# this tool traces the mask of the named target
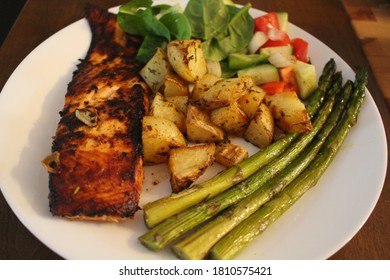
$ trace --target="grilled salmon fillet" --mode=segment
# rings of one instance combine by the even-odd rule
[[[64,107],[60,113],[61,117],[52,144],[52,154],[43,161],[49,172],[49,204],[52,215],[65,217],[72,219],[114,221],[131,218],[138,209],[139,200],[143,178],[142,155],[142,119],[148,104],[148,88],[139,75],[142,65],[134,60],[142,38],[125,34],[116,23],[116,15],[90,5],[86,9],[86,17],[92,32],[92,41],[86,56],[79,64],[67,89]]]

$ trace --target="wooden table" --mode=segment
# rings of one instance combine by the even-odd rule
[[[2,88],[13,71],[22,60],[36,47],[47,38],[69,24],[83,17],[83,8],[86,2],[94,3],[103,7],[111,7],[127,2],[122,0],[28,0],[3,45],[0,52],[1,69],[0,74],[0,88]],[[362,65],[369,66],[341,2],[336,0],[319,0],[315,1],[305,0],[257,0],[252,2],[254,7],[266,11],[285,11],[289,13],[290,21],[313,35],[323,42],[336,52],[351,66]],[[344,247],[331,257],[331,259],[390,259],[390,181],[388,175],[379,201],[369,219],[357,234]],[[60,259],[61,257],[54,253],[38,240],[22,225],[9,207],[1,194],[0,197],[0,259]],[[371,72],[368,87],[380,111],[388,136],[390,131],[390,116],[374,76]],[[235,1],[242,4],[248,1]]]

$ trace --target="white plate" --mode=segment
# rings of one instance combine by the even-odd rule
[[[142,217],[142,212],[138,211],[134,220],[116,224],[85,222],[73,222],[51,216],[48,206],[48,175],[39,161],[50,152],[52,138],[59,119],[59,112],[62,108],[67,85],[71,78],[79,59],[84,57],[89,46],[91,37],[87,22],[83,19],[74,23],[55,34],[41,44],[24,59],[9,79],[0,95],[0,181],[1,189],[8,203],[22,223],[47,246],[66,259],[175,259],[174,255],[168,250],[158,253],[151,252],[138,242],[137,237],[146,231]],[[368,91],[367,97],[360,114],[358,123],[352,130],[338,155],[316,187],[310,191],[239,256],[240,259],[326,259],[338,250],[352,238],[370,215],[380,195],[385,177],[387,161],[387,148],[384,128],[378,111]],[[354,79],[354,72],[340,57],[325,45],[309,34],[294,25],[290,25],[290,34],[294,37],[302,37],[309,41],[311,58],[319,74],[329,58],[334,58],[345,79]],[[141,203],[169,193],[169,184],[165,166],[146,169],[146,178]],[[180,3],[184,8],[186,1],[163,1],[169,3]],[[252,15],[257,16],[264,13],[252,9]]]

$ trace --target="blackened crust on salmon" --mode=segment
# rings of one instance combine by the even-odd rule
[[[149,89],[138,73],[142,66],[135,58],[138,49],[142,41],[139,37],[127,35],[118,27],[115,15],[94,6],[86,6],[86,16],[92,32],[92,41],[86,56],[79,64],[67,89],[64,106],[60,114],[60,120],[53,140],[52,151],[59,153],[60,165],[57,173],[49,173],[49,202],[51,214],[72,219],[118,221],[122,219],[131,218],[138,209],[139,200],[143,178],[142,155],[142,119],[148,104]],[[93,110],[95,119],[92,124],[78,113]]]
[[[90,56],[94,52],[100,52],[109,55],[111,60],[116,58],[118,54],[122,54],[126,57],[132,60],[135,57],[142,42],[142,38],[125,34],[118,26],[116,20],[116,15],[108,12],[105,10],[97,8],[92,5],[86,5],[85,11],[87,20],[88,20],[92,34],[92,39],[89,52],[86,59],[90,61]],[[110,41],[110,44],[105,43]]]

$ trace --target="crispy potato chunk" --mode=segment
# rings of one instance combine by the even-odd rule
[[[158,48],[153,56],[140,71],[140,74],[152,91],[155,93],[164,85],[165,78],[168,72],[170,71],[171,67],[168,61],[168,59],[165,51],[160,48]]]
[[[194,87],[192,91],[191,97],[191,101],[196,102],[200,100],[202,95],[204,94],[204,92],[211,88],[216,82],[222,80],[222,78],[212,74],[208,73],[207,72],[204,76],[195,82]]]
[[[213,109],[229,105],[248,93],[250,88],[254,85],[252,79],[249,77],[242,77],[240,78],[235,78],[223,79],[218,81],[212,86],[201,94],[199,102],[200,102],[201,106],[207,109]]]
[[[212,143],[176,148],[170,150],[169,155],[168,168],[169,170],[172,192],[176,193],[182,190],[187,188],[197,179],[202,175],[209,166],[213,164],[214,160],[215,149],[215,145],[216,144]]]
[[[186,146],[186,140],[183,135],[177,127],[172,121],[165,119],[157,117],[151,116],[144,116],[143,121],[143,129],[142,136],[144,159],[144,164],[149,165],[163,163],[168,161],[168,154],[170,149],[176,147],[181,147]]]
[[[184,134],[186,133],[186,118],[185,114],[176,107],[174,103],[167,101],[162,94],[158,93],[157,93],[152,101],[150,110],[149,115],[170,120],[171,121],[178,127],[180,131]]]
[[[246,128],[250,121],[248,117],[242,109],[238,105],[236,101],[227,106],[218,108],[211,111],[211,121],[223,129],[228,133],[234,135],[241,135]]]
[[[263,103],[259,107],[254,117],[251,121],[246,130],[244,134],[244,138],[251,143],[256,146],[262,149],[266,148],[269,144],[271,144],[273,140],[274,130],[274,120],[271,112],[269,108]]]
[[[166,97],[175,96],[188,96],[189,94],[188,82],[186,81],[178,75],[173,71],[168,71],[165,77],[165,79],[162,87],[160,90],[162,94]]]
[[[273,115],[276,123],[280,128],[286,132],[306,132],[312,130],[312,124],[310,118],[308,114],[305,106],[299,98],[296,92],[290,91],[271,95],[266,95],[265,100]]]
[[[207,143],[218,142],[222,141],[226,139],[226,135],[225,131],[213,123],[211,121],[209,112],[201,109],[193,105],[189,105],[188,108],[186,120],[187,132],[187,139],[192,142],[199,143]]]
[[[206,74],[207,70],[206,61],[204,57],[201,45],[201,41],[197,39],[191,40],[174,40],[168,43],[167,48],[167,53],[168,59],[174,70],[179,75],[184,79],[189,82],[194,82],[199,79]]]
[[[170,97],[166,97],[166,100],[174,104],[176,107],[178,109],[186,115],[187,113],[187,108],[189,103],[189,99],[188,96],[168,96]]]
[[[154,93],[159,92],[166,96],[185,95],[189,95],[188,82],[178,75],[174,70],[168,60],[166,52],[160,48],[158,48],[153,56],[140,71],[140,74],[145,81]]]
[[[248,151],[244,148],[238,145],[231,143],[226,142],[222,142],[217,144],[215,154],[215,161],[226,167],[230,167],[235,165],[248,158]]]
[[[249,92],[247,93],[238,100],[238,103],[241,109],[246,113],[250,120],[251,119],[252,119],[256,113],[260,105],[263,101],[266,94],[266,92],[258,86],[252,86],[254,87],[250,88]]]

